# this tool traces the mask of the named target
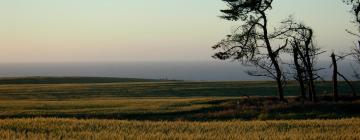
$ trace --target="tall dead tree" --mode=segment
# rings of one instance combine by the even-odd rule
[[[303,99],[306,99],[305,80],[305,69],[303,65],[301,65],[299,53],[299,43],[295,41],[291,44],[292,47],[293,59],[295,67],[296,72],[296,76],[295,78],[299,83],[300,88],[301,96]]]
[[[352,92],[352,94],[355,98],[357,96],[356,91],[356,90],[350,81],[350,80],[347,79],[346,76],[345,76],[339,72],[338,67],[338,61],[342,60],[352,54],[344,55],[346,56],[341,56],[335,55],[334,51],[331,55],[332,62],[333,72],[333,91],[334,101],[338,101],[338,95],[339,97],[338,88],[338,76],[339,76],[344,79],[347,84],[350,88]]]
[[[338,78],[337,80],[338,72],[337,65],[336,54],[335,56],[334,51],[331,55],[332,62],[333,72],[332,80],[333,84],[333,95],[334,101],[338,101],[338,95],[339,97],[338,90]]]
[[[290,51],[287,48],[287,52],[289,52],[293,55],[293,59],[296,71],[296,80],[298,80],[301,90],[301,95],[304,99],[306,97],[305,90],[305,83],[307,86],[308,91],[309,96],[308,96],[310,100],[315,101],[316,99],[315,81],[318,77],[316,72],[321,69],[315,69],[315,65],[318,55],[324,52],[319,48],[315,47],[313,40],[313,30],[309,27],[299,23],[294,22],[292,18],[290,18],[282,23],[285,25],[282,28],[282,32],[285,33],[283,38],[288,38],[291,46]]]
[[[228,9],[222,10],[220,11],[225,14],[220,17],[227,20],[236,21],[240,20],[244,23],[225,39],[213,46],[213,48],[220,51],[212,57],[223,60],[234,60],[242,62],[244,64],[250,64],[256,67],[259,71],[249,71],[248,74],[255,76],[265,76],[276,80],[277,85],[279,100],[284,100],[284,76],[279,61],[279,53],[287,46],[286,44],[275,49],[271,42],[277,38],[271,33],[269,33],[268,20],[266,12],[272,8],[273,0],[222,0],[228,5]]]
[[[313,36],[313,32],[311,28],[306,27],[300,24],[300,28],[296,29],[297,30],[296,32],[300,35],[297,39],[296,37],[293,38],[294,42],[294,46],[298,52],[296,53],[298,53],[300,57],[299,56],[300,63],[301,61],[304,67],[304,68],[299,70],[305,70],[304,75],[305,73],[305,77],[304,80],[307,84],[308,91],[309,97],[310,100],[315,101],[316,99],[315,79],[315,75],[314,71],[316,71],[314,67],[314,61],[319,53],[318,54],[318,49],[313,46],[312,42]]]

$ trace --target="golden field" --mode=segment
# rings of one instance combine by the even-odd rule
[[[275,139],[312,139],[316,140],[347,139],[360,139],[360,97],[349,100],[346,98],[338,102],[332,102],[332,98],[327,97],[331,90],[329,81],[318,85],[319,91],[323,96],[321,101],[313,103],[300,100],[296,96],[299,90],[295,83],[290,83],[286,90],[289,96],[287,102],[281,102],[275,97],[271,97],[275,92],[276,88],[272,82],[261,81],[257,82],[184,82],[180,81],[160,82],[132,82],[110,83],[77,83],[80,79],[68,83],[61,81],[66,79],[60,79],[59,83],[45,83],[50,81],[32,82],[42,84],[14,83],[0,84],[0,140],[77,140],[114,140],[129,140],[170,140],[174,139],[181,140],[193,139],[198,140],[247,139]],[[349,94],[342,82],[340,88],[345,98]]]
[[[352,118],[353,119],[330,120],[302,120],[258,121],[217,121],[201,122],[179,121],[172,122],[164,121],[137,121],[115,120],[98,120],[94,119],[86,120],[71,119],[41,118],[34,118],[32,119],[8,119],[0,120],[0,139],[9,140],[16,139],[21,140],[26,139],[35,140],[56,139],[54,140],[67,139],[71,139],[78,140],[83,139],[110,140],[114,139],[125,140],[129,139],[142,140],[183,139],[196,139],[200,140],[207,139],[213,140],[226,139],[242,139],[246,140],[251,139],[267,139],[271,140],[292,139],[306,140],[310,139],[319,140],[344,139],[360,139],[360,119]]]

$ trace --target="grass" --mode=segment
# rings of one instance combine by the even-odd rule
[[[289,103],[282,103],[275,98],[267,97],[252,97],[250,98],[161,98],[133,98],[98,100],[77,100],[55,101],[33,100],[6,100],[0,101],[0,118],[26,118],[43,117],[50,118],[54,117],[59,118],[99,119],[115,119],[138,120],[153,120],[158,121],[162,120],[173,121],[179,120],[198,121],[230,120],[234,119],[241,120],[277,120],[281,119],[285,120],[298,119],[334,119],[360,117],[360,100],[332,103],[334,102],[319,102],[315,103],[298,101],[296,97],[289,98]]]
[[[360,99],[355,98],[350,100],[345,98],[339,102],[331,102],[331,98],[326,97],[331,91],[331,82],[319,82],[316,89],[323,100],[315,103],[301,100],[295,96],[299,95],[298,85],[294,82],[290,82],[285,90],[288,97],[288,103],[280,102],[277,98],[271,97],[276,95],[276,85],[272,82],[265,81],[239,82],[197,82],[175,81],[147,81],[142,80],[136,81],[120,79],[81,79],[71,79],[61,78],[54,81],[50,79],[35,81],[30,81],[15,79],[16,83],[0,83],[0,139],[103,139],[191,139],[299,139],[360,139]],[[342,81],[339,88],[343,96],[351,95],[350,90]],[[360,82],[354,82],[356,88],[360,91]]]
[[[52,139],[56,140],[67,139],[93,139],[106,140],[110,139],[129,140],[127,139],[144,140],[193,139],[200,140],[239,139],[245,140],[250,139],[261,140],[265,139],[274,140],[285,140],[289,139],[310,140],[324,140],[347,139],[360,139],[360,119],[322,120],[311,120],[269,121],[234,121],[198,122],[176,121],[177,122],[158,121],[136,121],[114,120],[79,120],[77,119],[35,118],[33,119],[10,119],[0,120],[0,139],[6,140],[19,139],[17,140],[30,139],[39,140]]]
[[[276,91],[276,85],[272,82],[263,81],[241,82],[193,82],[168,81],[164,82],[133,82],[111,83],[87,83],[77,84],[73,83],[59,84],[18,84],[0,85],[0,118],[18,118],[49,117],[90,119],[117,119],[140,120],[195,120],[199,121],[239,119],[244,120],[265,120],[288,119],[312,119],[316,118],[333,119],[343,118],[360,117],[360,101],[344,102],[334,103],[328,102],[310,103],[298,101],[291,97],[288,104],[281,103],[277,100],[267,96],[273,96]],[[290,82],[286,90],[287,95],[298,95],[298,88],[296,82]],[[331,90],[331,83],[327,82],[318,83],[318,92],[324,94]],[[344,93],[348,93],[348,89],[344,83],[340,83],[340,90]],[[360,84],[360,82],[356,82],[353,84]]]
[[[174,115],[195,110],[199,110],[209,108],[213,105],[207,103],[210,99],[201,98],[189,99],[172,99],[168,98],[160,99],[133,99],[125,98],[127,99],[105,100],[75,100],[59,101],[15,100],[10,100],[0,101],[0,110],[1,108],[0,118],[31,117],[47,117],[90,118],[117,119],[134,119],[138,118],[149,119],[153,118],[156,119],[165,119],[165,117],[159,117],[160,115],[176,118]]]

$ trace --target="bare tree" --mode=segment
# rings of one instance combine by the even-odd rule
[[[337,79],[338,74],[338,70],[336,56],[334,52],[331,55],[332,60],[333,74],[332,78],[333,84],[333,95],[334,101],[338,101],[338,77]]]
[[[262,76],[269,77],[276,80],[278,91],[279,100],[284,100],[284,89],[285,79],[279,61],[279,52],[284,49],[288,44],[286,43],[278,48],[274,49],[271,41],[277,39],[279,33],[269,33],[268,20],[266,13],[272,6],[273,0],[222,0],[227,4],[229,8],[225,10],[220,11],[225,14],[221,18],[228,20],[236,21],[240,20],[244,22],[244,24],[235,30],[232,35],[228,35],[228,37],[212,47],[215,49],[221,49],[221,51],[213,55],[213,57],[218,59],[225,60],[229,59],[242,62],[244,64],[250,64],[258,68],[257,71],[249,71],[248,74],[255,76]]]
[[[333,52],[331,55],[332,63],[331,67],[333,67],[333,74],[332,78],[333,84],[333,93],[334,101],[338,101],[339,94],[338,91],[338,76],[339,76],[345,80],[345,81],[352,91],[352,95],[355,97],[357,96],[356,91],[354,87],[350,81],[344,75],[339,72],[337,64],[338,62],[339,61],[344,59],[350,55],[352,54],[348,54],[344,56],[339,56],[337,55]]]
[[[300,59],[302,58],[299,55],[299,43],[295,41],[294,40],[291,44],[292,47],[291,52],[293,56],[293,59],[296,72],[296,76],[294,77],[299,83],[301,93],[301,97],[304,99],[306,99],[305,80],[306,82],[305,69],[303,63],[301,63]]]
[[[307,86],[308,92],[310,100],[315,101],[316,99],[315,80],[320,77],[317,75],[317,71],[322,69],[316,69],[315,66],[317,60],[317,56],[322,53],[325,53],[319,48],[315,47],[313,40],[313,30],[309,27],[299,23],[294,22],[292,18],[290,18],[282,23],[285,24],[282,29],[285,34],[282,35],[290,39],[291,50],[286,52],[291,52],[293,56],[293,59],[296,71],[296,80],[298,80],[301,90],[301,95],[304,99],[306,97],[305,90],[305,83]]]

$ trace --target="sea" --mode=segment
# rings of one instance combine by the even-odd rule
[[[90,77],[108,77],[131,78],[158,79],[195,81],[243,81],[266,80],[272,80],[265,77],[258,77],[250,76],[245,72],[254,68],[252,67],[243,65],[238,62],[208,61],[210,62],[202,61],[198,61],[194,62],[87,62],[47,63],[0,63],[0,77],[18,77],[41,76],[69,77],[73,76]],[[339,71],[345,75],[350,79],[353,79],[354,71],[360,71],[360,64],[349,62],[343,62],[339,64]],[[323,61],[316,66],[324,69],[317,73],[326,80],[331,80],[331,68],[330,62]],[[291,70],[285,64],[284,69]]]

